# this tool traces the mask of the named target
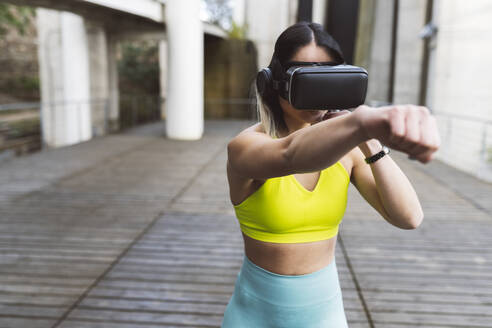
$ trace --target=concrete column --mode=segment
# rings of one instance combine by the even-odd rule
[[[204,107],[203,92],[204,78],[204,42],[203,27],[200,18],[201,1],[197,0],[167,0],[165,11],[168,39],[168,73],[166,115],[166,130],[168,138],[189,140],[200,139],[203,133]]]
[[[313,0],[313,17],[312,21],[316,23],[318,23],[324,25],[325,21],[325,17],[327,8],[327,1],[323,0]]]
[[[160,86],[161,108],[161,119],[165,119],[165,109],[167,97],[166,90],[167,92],[167,83],[168,73],[167,66],[168,60],[167,51],[168,53],[167,41],[162,39],[159,43],[159,57],[160,79]]]
[[[90,97],[89,82],[89,58],[88,45],[84,20],[79,16],[71,13],[42,9],[37,9],[38,38],[39,42],[38,52],[40,69],[41,91],[41,107],[43,140],[46,145],[54,147],[69,145],[90,139],[92,135],[91,126],[91,116],[89,102]]]
[[[117,54],[117,42],[115,38],[110,35],[106,37],[107,41],[108,81],[108,95],[109,99],[108,104],[107,121],[108,127],[108,132],[117,131],[119,128],[119,92],[118,77]]]
[[[105,29],[102,26],[86,21],[89,48],[90,70],[90,84],[92,128],[93,135],[98,136],[106,134],[106,125],[108,107],[107,106],[109,95],[109,78],[107,37]]]

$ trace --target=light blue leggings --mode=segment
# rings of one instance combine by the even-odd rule
[[[335,259],[327,266],[312,273],[301,275],[282,275],[271,272],[258,266],[252,262],[244,255],[243,263],[235,284],[234,292],[230,299],[225,311],[221,328],[344,328],[348,327],[345,314]]]

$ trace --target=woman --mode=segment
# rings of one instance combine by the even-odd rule
[[[231,198],[241,227],[245,248],[243,263],[237,278],[234,291],[224,314],[222,328],[260,327],[333,327],[338,328],[347,327],[334,255],[338,226],[345,210],[348,184],[352,182],[367,202],[391,224],[403,229],[413,229],[419,226],[423,219],[422,209],[414,189],[402,171],[385,151],[376,157],[384,145],[403,152],[423,163],[429,162],[440,143],[435,121],[426,108],[411,105],[374,108],[360,106],[351,112],[346,111],[335,113],[319,110],[298,110],[276,93],[272,86],[265,86],[257,99],[260,122],[246,129],[233,138],[228,145],[227,172]],[[317,24],[300,22],[286,29],[278,38],[269,68],[276,80],[280,79],[290,62],[344,62],[338,43]]]

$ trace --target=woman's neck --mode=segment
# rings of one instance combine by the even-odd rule
[[[284,115],[284,121],[288,130],[288,132],[284,136],[288,135],[298,130],[311,125],[310,123],[304,122],[297,120],[296,120],[291,117],[287,115]],[[286,132],[282,132],[283,135]]]

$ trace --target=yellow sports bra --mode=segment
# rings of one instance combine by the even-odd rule
[[[347,205],[347,194],[350,178],[342,163],[338,162],[333,165],[321,171],[316,187],[312,192],[302,186],[293,175],[271,178],[266,180],[262,186],[241,203],[233,206],[242,232],[252,238],[263,241],[278,243],[297,243],[318,241],[331,238],[337,234],[339,224],[342,220]]]

